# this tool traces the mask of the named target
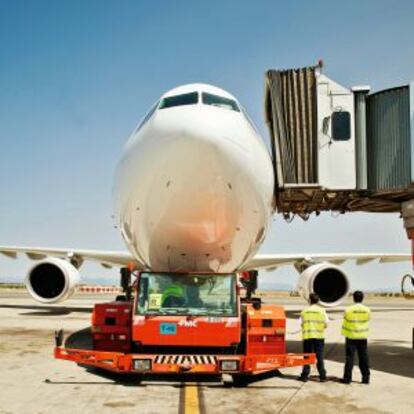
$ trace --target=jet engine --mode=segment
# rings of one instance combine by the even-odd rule
[[[298,286],[298,290],[300,294],[304,299],[308,300],[310,293],[315,293],[319,295],[321,305],[327,307],[333,307],[339,305],[349,292],[350,288],[350,284],[348,278],[342,269],[335,265],[328,263],[321,263],[308,266],[300,275]]]
[[[69,262],[65,260],[56,258],[48,258],[35,264],[29,271],[26,277],[26,287],[30,295],[37,301],[43,303],[55,303],[63,301],[71,297],[74,292],[76,287],[80,282],[80,274],[76,268]]]

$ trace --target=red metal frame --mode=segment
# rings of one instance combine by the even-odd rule
[[[69,349],[60,347],[56,347],[54,351],[55,358],[72,361],[84,365],[100,368],[119,373],[142,373],[175,374],[179,373],[192,374],[208,374],[237,373],[254,374],[290,367],[314,364],[316,360],[314,354],[283,354],[247,356],[243,355],[220,355],[210,356],[216,361],[213,363],[189,363],[191,355],[182,357],[187,360],[181,363],[157,363],[156,361],[161,355],[149,354],[127,354],[116,352],[111,352],[77,349]],[[147,371],[134,371],[132,362],[134,359],[151,360],[151,369]],[[220,369],[220,361],[238,361],[239,365],[239,369],[235,371],[224,371]]]

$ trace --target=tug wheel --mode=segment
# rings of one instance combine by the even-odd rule
[[[236,387],[247,387],[249,383],[250,376],[245,374],[233,374],[232,376],[233,382],[233,386]]]
[[[401,290],[402,294],[405,298],[410,299],[414,298],[414,277],[409,274],[407,274],[403,276],[401,283]]]
[[[67,348],[74,348],[88,350],[92,350],[93,346],[91,328],[89,327],[75,332],[66,338],[64,346]]]

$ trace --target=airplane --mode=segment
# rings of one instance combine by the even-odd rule
[[[0,246],[0,254],[16,259],[18,253],[25,253],[29,258],[37,261],[27,274],[25,282],[30,295],[40,303],[56,303],[68,299],[74,292],[81,279],[79,269],[85,260],[99,262],[105,267],[125,267],[133,265],[134,269],[162,272],[194,272],[218,274],[239,272],[256,269],[272,269],[286,265],[294,265],[300,274],[297,291],[306,299],[312,291],[319,294],[323,306],[330,307],[339,305],[349,292],[350,285],[348,277],[339,265],[348,260],[355,260],[358,265],[378,259],[382,262],[395,262],[411,260],[411,254],[370,253],[310,254],[256,254],[268,232],[272,216],[276,213],[273,199],[274,171],[270,154],[261,136],[245,110],[233,95],[220,88],[207,84],[197,83],[177,87],[163,94],[148,112],[128,139],[115,175],[114,194],[117,222],[129,252],[9,246]]]

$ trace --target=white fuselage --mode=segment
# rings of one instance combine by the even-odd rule
[[[118,218],[122,234],[130,251],[140,262],[153,271],[189,272],[193,271],[222,273],[235,271],[256,253],[266,234],[273,209],[272,203],[274,180],[271,158],[260,136],[238,104],[239,110],[203,103],[202,98],[204,92],[236,101],[230,94],[218,88],[202,84],[194,84],[177,88],[163,95],[152,112],[137,129],[128,140],[123,157],[118,167],[114,189]],[[178,96],[192,92],[198,92],[198,103],[160,108],[163,98]]]

